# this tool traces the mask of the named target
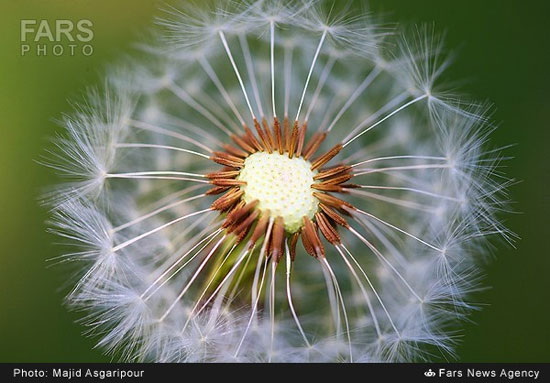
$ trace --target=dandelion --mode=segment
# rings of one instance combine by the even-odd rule
[[[90,91],[87,100],[63,120],[68,134],[59,137],[49,165],[69,179],[46,196],[53,207],[52,230],[78,246],[58,259],[78,264],[77,280],[67,299],[69,305],[86,313],[82,321],[106,351],[132,361],[191,362],[331,362],[410,361],[430,359],[436,352],[452,355],[458,323],[474,308],[466,298],[480,287],[479,262],[487,252],[489,236],[496,235],[512,243],[514,237],[498,218],[506,208],[506,188],[512,182],[499,172],[500,149],[486,150],[492,127],[486,106],[465,102],[439,83],[448,62],[433,28],[420,27],[410,32],[384,25],[371,16],[314,1],[293,2],[269,0],[240,4],[215,3],[169,8],[151,42],[139,45],[139,57],[130,57],[110,71],[103,90]]]

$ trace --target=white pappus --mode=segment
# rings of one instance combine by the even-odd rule
[[[444,87],[443,79],[448,63],[441,40],[429,26],[409,29],[386,25],[367,12],[320,1],[261,0],[245,2],[189,2],[167,10],[149,41],[138,44],[139,51],[108,70],[106,86],[89,92],[89,97],[62,121],[66,130],[45,162],[68,180],[47,193],[46,200],[52,207],[51,230],[77,247],[58,258],[62,262],[77,265],[77,279],[67,298],[68,305],[86,313],[82,321],[104,350],[130,361],[188,362],[384,362],[428,360],[453,353],[459,323],[474,308],[467,296],[480,288],[480,266],[490,246],[487,237],[497,236],[511,243],[515,237],[500,220],[508,208],[506,188],[513,182],[500,172],[501,149],[487,149],[493,126],[486,106],[466,102]]]

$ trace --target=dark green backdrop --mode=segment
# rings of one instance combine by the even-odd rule
[[[97,83],[102,67],[123,53],[150,22],[161,2],[150,0],[26,0],[3,0],[0,4],[0,278],[0,361],[102,361],[107,359],[97,350],[92,350],[94,342],[80,335],[83,329],[73,321],[78,317],[61,307],[63,274],[59,269],[47,268],[47,259],[56,255],[53,238],[45,232],[46,212],[36,204],[36,197],[42,187],[55,182],[50,173],[34,162],[48,144],[47,139],[56,129],[53,119],[70,110],[67,99],[78,95],[86,85]],[[476,301],[488,304],[483,310],[472,315],[473,323],[466,326],[458,354],[461,361],[550,361],[550,253],[548,249],[548,177],[550,173],[548,155],[550,100],[550,19],[550,1],[458,0],[377,0],[370,2],[374,9],[389,13],[389,19],[407,22],[435,22],[437,28],[447,31],[447,46],[458,48],[459,55],[449,74],[449,78],[466,80],[462,89],[480,99],[492,100],[497,106],[495,118],[502,126],[494,135],[495,145],[518,143],[508,152],[516,158],[508,163],[508,174],[524,181],[511,189],[519,214],[510,217],[508,225],[522,237],[517,250],[500,247],[493,262],[486,266],[486,283],[493,288],[476,297]],[[20,55],[20,19],[88,19],[94,22],[94,54],[90,57]]]

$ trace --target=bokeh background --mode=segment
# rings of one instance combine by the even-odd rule
[[[55,182],[55,176],[36,162],[49,144],[48,139],[59,129],[53,120],[70,111],[69,98],[78,98],[85,87],[101,82],[101,70],[130,48],[165,3],[153,0],[24,0],[3,0],[0,4],[0,353],[0,362],[96,362],[109,360],[82,334],[83,328],[74,322],[78,316],[62,307],[64,275],[59,268],[49,268],[47,260],[57,255],[54,238],[44,230],[47,211],[36,202],[41,189]],[[458,49],[458,55],[446,78],[465,80],[461,89],[479,99],[492,101],[496,106],[494,118],[502,126],[493,134],[494,145],[518,144],[507,152],[516,158],[506,164],[508,175],[523,180],[510,190],[519,213],[509,216],[509,227],[521,236],[516,249],[500,246],[492,261],[485,266],[487,284],[492,288],[476,296],[475,301],[484,304],[483,310],[474,314],[464,330],[458,352],[460,362],[550,362],[550,291],[549,210],[550,50],[550,1],[465,0],[457,1],[425,0],[370,0],[370,8],[387,14],[390,20],[416,23],[433,22],[438,30],[447,31],[447,46]],[[93,22],[93,56],[53,56],[39,57],[35,54],[20,55],[20,19],[74,20],[87,19]]]

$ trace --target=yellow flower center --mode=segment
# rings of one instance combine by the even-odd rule
[[[318,209],[318,200],[313,195],[311,185],[315,182],[313,178],[318,171],[311,171],[311,163],[301,158],[289,158],[287,152],[282,155],[277,152],[272,153],[258,152],[247,157],[238,179],[248,182],[241,188],[244,192],[243,198],[246,203],[255,200],[259,201],[258,206],[259,210],[269,210],[272,217],[283,217],[285,229],[288,233],[293,233],[300,229],[303,224],[303,216],[313,218]]]

